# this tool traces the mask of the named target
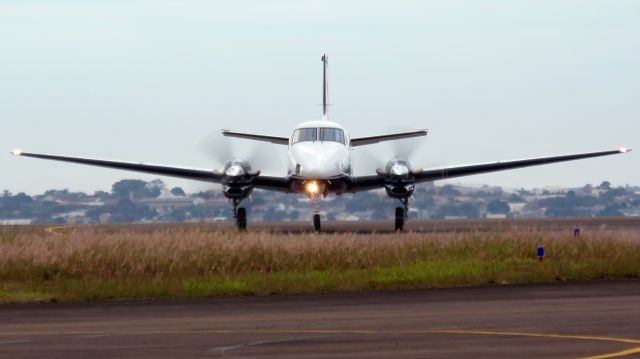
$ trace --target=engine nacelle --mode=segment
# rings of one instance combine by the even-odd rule
[[[411,163],[407,160],[395,158],[389,161],[388,161],[384,169],[377,169],[376,172],[379,175],[384,177],[385,181],[384,187],[388,196],[400,199],[409,197],[414,193],[415,187],[415,180],[413,177]]]
[[[256,171],[252,169],[248,162],[240,160],[233,160],[226,163],[222,172],[222,186],[224,197],[235,199],[242,199],[248,197],[251,193],[253,189],[253,181],[260,173],[260,171]]]

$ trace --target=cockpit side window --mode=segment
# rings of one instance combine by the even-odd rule
[[[300,129],[296,129],[293,134],[292,143],[296,144],[295,143],[303,141],[316,141],[317,139],[317,129],[315,128],[302,128]]]
[[[345,144],[345,139],[343,130],[342,130],[338,128],[320,128],[320,133],[319,140],[322,141],[333,141]]]

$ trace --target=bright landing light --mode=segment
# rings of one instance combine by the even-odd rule
[[[307,192],[310,194],[317,194],[319,190],[319,187],[316,181],[311,181],[307,183],[305,187]]]
[[[16,156],[18,156],[22,155],[23,151],[19,149],[16,149],[11,152],[11,153]]]
[[[629,150],[626,148],[625,147],[621,147],[619,150],[620,153],[627,153]]]

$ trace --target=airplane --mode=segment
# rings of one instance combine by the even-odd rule
[[[408,159],[395,157],[387,161],[385,168],[378,168],[374,174],[356,175],[352,173],[351,148],[382,142],[423,136],[427,135],[427,129],[365,137],[351,137],[342,126],[328,119],[328,83],[327,78],[328,58],[325,53],[321,58],[323,65],[322,112],[321,119],[302,123],[295,127],[289,137],[283,137],[221,130],[224,136],[256,141],[264,141],[288,147],[288,167],[286,176],[266,176],[254,169],[248,161],[239,159],[230,159],[221,170],[198,169],[149,164],[33,153],[17,150],[11,151],[13,155],[83,164],[221,184],[224,196],[232,202],[235,224],[239,230],[245,230],[247,226],[246,208],[239,206],[244,199],[248,198],[254,189],[306,194],[315,208],[313,216],[313,227],[316,232],[321,230],[320,199],[330,194],[354,193],[384,188],[388,197],[399,200],[401,205],[395,209],[395,231],[402,231],[408,217],[409,201],[415,190],[415,184],[484,173],[625,153],[631,150],[624,147],[614,150],[554,156],[437,168],[414,168]]]

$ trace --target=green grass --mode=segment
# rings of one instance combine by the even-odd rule
[[[178,225],[152,228],[135,226],[92,226],[47,233],[40,227],[0,227],[0,302],[67,301],[284,294],[409,289],[457,286],[632,278],[640,278],[640,234],[632,231],[593,232],[578,238],[556,232],[536,230],[518,232],[373,234],[369,235],[346,234],[319,235],[311,233],[294,235],[265,233],[210,232],[206,226],[184,226]],[[547,256],[542,265],[535,256],[538,244],[545,245]]]

